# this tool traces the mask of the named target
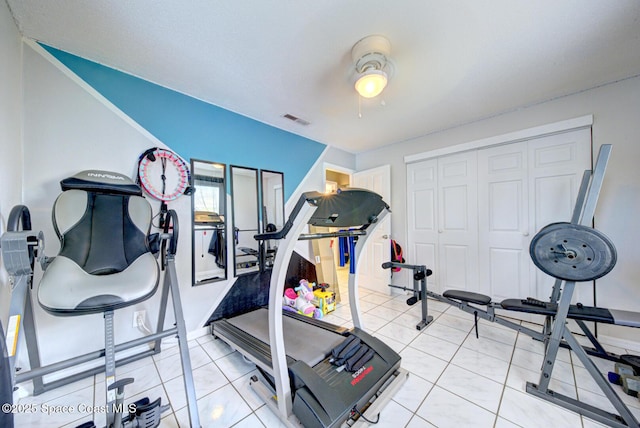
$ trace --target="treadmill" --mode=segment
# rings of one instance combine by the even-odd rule
[[[408,372],[400,367],[401,356],[386,344],[363,330],[358,297],[357,267],[368,239],[389,212],[389,207],[378,194],[364,189],[346,189],[330,194],[307,192],[302,194],[283,229],[275,232],[255,235],[256,240],[280,239],[270,280],[268,308],[262,307],[240,315],[215,321],[211,324],[212,334],[229,344],[257,366],[260,376],[252,377],[251,386],[280,419],[285,426],[315,428],[363,425],[376,420],[380,411],[408,377]],[[349,277],[349,300],[354,327],[350,330],[290,312],[283,312],[283,298],[287,269],[297,241],[345,236],[354,238],[355,244],[351,256],[351,267]],[[373,351],[373,357],[353,373],[330,364],[331,351],[352,336]],[[302,234],[307,225],[330,227],[337,232]]]

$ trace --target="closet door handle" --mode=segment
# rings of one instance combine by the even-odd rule
[[[385,234],[384,236],[383,234],[381,238],[384,239],[388,239],[392,238],[390,236]]]
[[[443,233],[443,229],[438,229],[438,233]]]
[[[526,237],[529,236],[529,232],[528,231],[524,231],[523,230],[522,235]]]

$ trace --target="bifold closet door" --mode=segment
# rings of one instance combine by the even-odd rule
[[[433,275],[427,278],[429,289],[439,293],[443,291],[439,286],[440,270],[438,266],[438,218],[437,209],[438,189],[437,184],[438,168],[437,159],[432,159],[407,165],[407,202],[408,242],[404,253],[407,263],[426,266],[433,271]]]
[[[591,139],[590,130],[586,129],[537,138],[527,141],[478,150],[478,158],[479,274],[480,291],[498,301],[505,298],[522,297],[534,297],[545,301],[549,298],[554,279],[535,268],[530,258],[529,247],[532,237],[547,224],[560,221],[570,221],[583,171],[590,168]]]
[[[409,263],[426,265],[435,272],[429,281],[430,289],[439,293],[448,289],[460,289],[490,295],[496,302],[505,298],[534,297],[545,300],[549,298],[554,280],[534,267],[529,257],[529,244],[536,232],[549,223],[570,220],[583,172],[591,167],[591,129],[583,129],[430,159],[407,165],[407,207],[408,239],[406,257]],[[591,302],[592,288],[586,284],[577,288],[576,293],[584,304]]]
[[[472,291],[478,291],[478,232],[477,199],[477,151],[472,151],[448,156],[438,159],[438,254],[439,284],[442,290],[452,289]]]
[[[468,152],[443,158],[427,160],[407,166],[408,258],[408,263],[425,265],[435,273],[428,279],[429,288],[439,293],[447,289],[477,290],[478,263],[477,230],[477,191],[476,152]]]
[[[479,292],[490,296],[497,301],[509,298],[529,295],[530,267],[528,248],[530,240],[529,208],[528,163],[527,142],[521,142],[479,150],[478,155],[479,279]]]
[[[528,144],[528,168],[530,201],[529,212],[531,238],[542,228],[550,223],[571,220],[579,188],[584,171],[592,167],[591,154],[591,129],[583,129],[530,140]],[[555,280],[538,269],[530,262],[530,295],[545,300],[549,298],[553,284]],[[575,299],[585,304],[593,304],[593,291],[592,284],[582,283],[576,287]]]

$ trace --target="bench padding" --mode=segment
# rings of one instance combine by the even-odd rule
[[[592,321],[610,324],[614,324],[612,316],[608,309],[584,306],[580,307],[572,304],[569,309],[568,318],[586,321]],[[545,306],[531,305],[523,302],[519,299],[507,299],[501,302],[502,308],[507,310],[549,316],[554,316],[557,311],[557,304],[545,303]]]
[[[487,305],[492,302],[490,297],[482,294],[460,290],[448,290],[443,293],[444,297],[451,299],[482,305]]]

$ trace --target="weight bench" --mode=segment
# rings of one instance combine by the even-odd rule
[[[585,335],[590,341],[593,347],[589,347],[583,346],[584,350],[590,355],[620,363],[624,360],[623,356],[607,352],[584,322],[594,322],[622,326],[640,328],[640,313],[628,311],[587,306],[579,304],[569,306],[567,318],[575,321]],[[551,318],[557,313],[557,305],[549,302],[541,302],[532,304],[532,299],[506,299],[499,304],[506,310],[541,315]],[[563,343],[562,347],[567,347]]]
[[[498,303],[492,302],[490,297],[482,294],[460,290],[446,290],[442,296],[451,300],[437,299],[451,304],[454,300],[454,305],[465,311],[476,315],[476,337],[477,335],[477,317],[493,322],[497,322],[510,328],[516,329],[542,342],[548,334],[548,331],[538,332],[523,328],[516,328],[517,324],[511,322],[495,316],[494,312],[495,308],[517,312],[543,316],[552,318],[556,315],[558,307],[557,303],[545,302],[530,298],[526,299],[506,299]],[[621,356],[607,351],[604,348],[586,325],[585,322],[594,322],[640,328],[640,313],[628,311],[587,306],[578,303],[569,307],[567,318],[574,320],[594,347],[583,347],[588,354],[594,356],[616,362],[622,362]],[[470,304],[485,306],[488,308],[484,311]],[[567,347],[566,343],[562,343],[562,347]]]
[[[580,304],[570,305],[567,318],[579,321],[588,321],[609,324],[640,328],[640,313],[628,311],[587,306]],[[555,316],[557,309],[557,304],[546,302],[541,302],[544,306],[528,303],[524,300],[516,299],[506,299],[500,303],[503,309],[512,311],[528,313],[547,316]]]
[[[544,341],[545,334],[523,326],[517,323],[495,316],[495,309],[501,306],[492,302],[490,297],[477,293],[459,290],[448,290],[441,295],[428,290],[426,278],[433,273],[423,265],[415,265],[391,261],[382,264],[383,269],[396,268],[412,269],[413,273],[414,287],[410,288],[389,284],[390,287],[412,292],[413,296],[406,301],[409,306],[420,300],[422,304],[422,320],[415,326],[418,331],[433,322],[433,317],[428,315],[427,296],[474,315],[475,334],[478,339],[478,318],[500,324],[517,331],[522,332],[537,340]],[[473,305],[485,306],[484,310]]]
[[[478,319],[482,319],[499,324],[519,332],[526,334],[536,340],[544,341],[545,337],[544,332],[540,332],[523,326],[518,323],[496,316],[495,309],[502,309],[500,304],[492,301],[491,297],[478,293],[461,290],[447,290],[441,296],[434,293],[429,295],[438,300],[456,307],[461,310],[474,315],[474,325],[476,338],[479,338],[478,327]],[[477,306],[485,306],[481,309]]]

